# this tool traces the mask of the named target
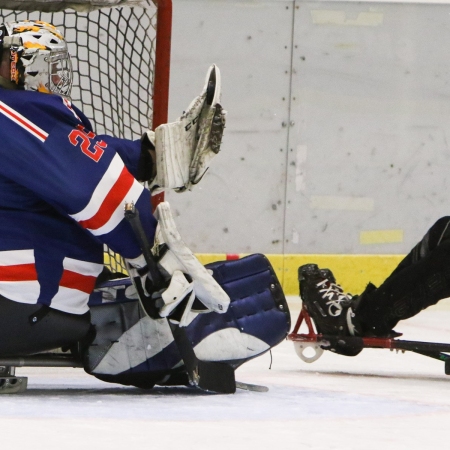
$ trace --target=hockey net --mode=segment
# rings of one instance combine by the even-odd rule
[[[168,85],[168,69],[170,61],[171,0],[147,0],[142,3],[108,0],[77,0],[77,3],[51,0],[42,1],[0,0],[0,19],[0,23],[25,19],[46,21],[53,24],[64,32],[72,59],[74,75],[72,94],[72,102],[81,109],[91,121],[97,134],[106,134],[129,139],[139,139],[145,129],[167,121]],[[126,272],[122,257],[105,247],[105,263],[112,272]]]

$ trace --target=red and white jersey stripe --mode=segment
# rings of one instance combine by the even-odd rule
[[[38,139],[42,142],[45,142],[48,137],[48,133],[47,133],[39,127],[19,113],[12,108],[5,104],[4,102],[0,101],[0,113],[1,113],[20,126]]]
[[[107,170],[95,189],[87,206],[82,211],[70,216],[95,235],[98,236],[111,232],[124,218],[124,204],[127,202],[137,202],[144,188],[128,171],[119,155],[117,153],[113,158]]]
[[[40,293],[40,289],[33,250],[13,250],[11,251],[0,251],[0,295],[17,302],[31,304],[37,304]],[[89,296],[94,288],[97,276],[101,273],[104,265],[68,258],[63,259],[63,273],[59,283],[59,290],[52,300],[50,306],[55,309],[65,312],[76,314],[82,314],[87,313]]]
[[[84,314],[89,310],[88,306],[89,294],[93,291],[97,277],[103,269],[103,265],[94,263],[77,260],[65,257],[63,261],[64,270],[59,285],[59,289],[57,293],[53,298],[51,302],[51,307],[64,312],[75,314]]]
[[[38,282],[35,264],[34,250],[14,250],[10,251],[0,251],[0,294],[9,299],[22,303],[33,304],[37,303],[40,292],[40,286]]]

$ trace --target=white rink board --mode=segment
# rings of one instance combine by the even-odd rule
[[[324,1],[296,1],[174,0],[174,34],[172,60],[170,118],[175,119],[200,90],[208,65],[214,62],[220,66],[223,79],[223,105],[230,112],[222,151],[201,183],[192,193],[166,196],[176,210],[182,234],[194,251],[200,253],[246,253],[251,252],[299,254],[333,253],[346,254],[406,254],[435,220],[449,212],[447,170],[450,160],[448,145],[450,59],[445,55],[450,43],[450,5],[445,3]],[[382,238],[385,230],[394,231],[399,238],[390,243],[380,238],[367,243],[360,235],[366,232],[379,232]],[[315,204],[318,198],[337,198],[336,208]]]

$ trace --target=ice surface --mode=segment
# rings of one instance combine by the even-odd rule
[[[29,376],[27,393],[0,397],[0,442],[12,449],[81,450],[100,447],[108,450],[122,449],[274,449],[292,448],[322,450],[439,449],[448,447],[445,436],[450,417],[450,401],[446,394],[450,389],[450,377],[445,375],[443,362],[410,353],[400,354],[386,350],[367,349],[353,359],[326,352],[316,363],[306,364],[297,357],[292,342],[285,341],[272,351],[272,358],[267,354],[241,367],[237,372],[237,380],[269,386],[269,393],[241,391],[231,396],[206,394],[187,388],[157,388],[147,391],[105,383],[87,375],[80,369],[46,369],[27,368],[17,369],[17,374]],[[450,309],[443,303],[396,327],[408,339],[450,342]],[[298,312],[294,310],[292,315],[295,322]]]

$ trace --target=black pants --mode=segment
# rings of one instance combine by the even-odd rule
[[[66,313],[40,305],[32,305],[15,302],[0,296],[0,356],[27,355],[74,344],[87,335],[90,327],[90,312],[80,315]]]
[[[361,296],[361,300],[357,312],[357,316],[361,323],[363,331],[382,335],[388,332],[401,320],[407,319],[444,298],[450,297],[450,217],[442,217],[428,231],[424,237],[400,263],[390,276],[377,288],[370,284]]]

